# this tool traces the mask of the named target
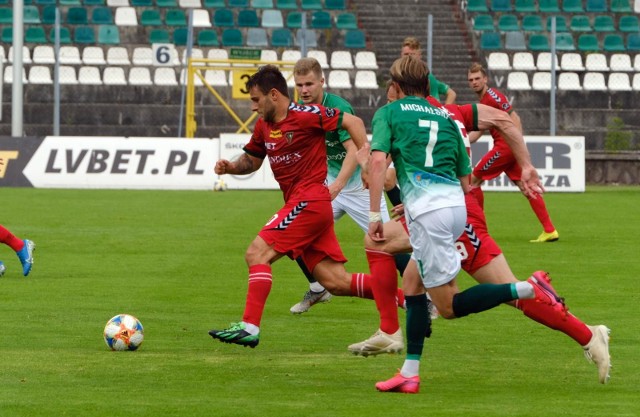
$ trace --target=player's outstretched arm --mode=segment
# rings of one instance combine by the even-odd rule
[[[242,175],[249,174],[256,171],[261,167],[263,160],[249,155],[246,152],[233,161],[222,159],[217,161],[214,170],[216,174],[221,175],[227,174]]]

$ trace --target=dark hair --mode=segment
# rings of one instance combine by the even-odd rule
[[[258,87],[261,92],[266,95],[270,90],[275,88],[278,91],[284,96],[288,98],[289,96],[286,80],[278,68],[273,65],[266,65],[259,68],[257,72],[252,75],[247,82],[246,86],[248,90],[254,87]]]
[[[391,67],[390,71],[391,79],[398,84],[400,88],[405,95],[412,95],[426,97],[429,93],[429,71],[426,63],[419,59],[412,56],[403,56],[395,61]]]

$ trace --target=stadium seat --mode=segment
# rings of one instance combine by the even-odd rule
[[[274,47],[289,47],[293,46],[293,42],[292,35],[290,30],[286,28],[279,28],[272,31],[271,45]]]
[[[138,22],[135,8],[131,7],[117,7],[115,13],[115,21],[116,25],[121,26],[137,26]]]
[[[626,15],[620,17],[618,29],[622,32],[638,33],[640,30],[640,28],[638,16],[634,15]]]
[[[150,44],[159,43],[170,43],[170,36],[168,30],[164,29],[154,29],[149,32],[149,42]]]
[[[512,7],[511,0],[491,0],[490,3],[491,4],[490,9],[494,12],[509,12],[513,11]]]
[[[477,14],[473,19],[473,30],[478,32],[485,31],[494,31],[495,27],[492,15],[486,14]]]
[[[312,48],[317,47],[317,35],[316,31],[312,29],[308,29],[304,30],[299,28],[296,32],[294,39],[294,46],[301,46],[304,40],[307,48]]]
[[[4,7],[0,8],[0,25],[11,24],[13,23],[13,11],[11,8],[7,7]]]
[[[222,33],[222,37],[221,42],[222,46],[226,47],[243,46],[244,44],[244,40],[242,32],[238,29],[234,28],[226,28]]]
[[[33,63],[38,65],[55,64],[55,56],[53,47],[49,45],[38,45],[33,49],[32,58]],[[4,48],[2,51],[2,55],[4,55]]]
[[[637,74],[634,74],[632,82],[632,87],[634,91],[640,91],[640,73],[635,73]]]
[[[46,84],[44,85],[52,84],[53,82],[50,68],[48,66],[40,65],[34,65],[29,68],[29,75],[28,80],[29,84]]]
[[[26,45],[21,48],[22,50],[22,58],[23,64],[30,64],[32,63],[31,54],[29,49]],[[10,63],[13,63],[14,53],[14,47],[10,45],[8,53],[8,59]]]
[[[132,55],[132,65],[137,66],[149,66],[153,64],[153,52],[151,47],[134,47]]]
[[[276,0],[276,8],[282,10],[296,10],[298,9],[298,5],[296,0]]]
[[[224,61],[229,59],[228,53],[226,49],[218,48],[211,48],[207,53],[207,59]],[[217,65],[222,66],[228,66],[231,64],[227,63],[222,63],[222,62],[217,64]]]
[[[82,61],[84,65],[93,66],[102,66],[107,64],[104,56],[104,52],[101,47],[93,46],[88,46],[83,49],[82,54]]]
[[[240,27],[259,27],[260,23],[256,11],[252,9],[248,9],[244,10],[240,10],[238,14],[238,18],[237,25]]]
[[[311,22],[310,27],[314,29],[328,29],[332,28],[332,23],[331,16],[328,12],[324,11],[314,11],[311,16]]]
[[[585,67],[586,71],[592,72],[596,72],[609,71],[609,67],[607,61],[607,59],[605,55],[601,53],[591,53],[586,56],[585,63]]]
[[[88,25],[88,13],[86,8],[82,7],[70,7],[67,12],[66,19],[66,23],[74,25]]]
[[[187,26],[187,18],[184,10],[180,9],[168,9],[165,13],[165,24],[168,26]]]
[[[583,89],[586,91],[607,91],[607,86],[606,86],[604,74],[599,72],[588,72],[584,74],[583,83]]]
[[[179,85],[184,86],[182,85],[187,85],[188,80],[187,77],[187,73],[186,68],[182,68],[178,76],[177,80]],[[198,75],[194,73],[193,79],[193,83],[195,87],[199,87],[204,85],[204,84]],[[202,70],[202,75],[206,77],[206,70],[204,70],[203,72]]]
[[[91,23],[96,24],[106,24],[110,25],[114,23],[114,21],[112,13],[111,8],[105,7],[94,7],[91,13]]]
[[[1,41],[6,44],[12,44],[13,42],[13,26],[9,26],[7,27],[2,28],[2,32],[0,38]]]
[[[344,39],[344,45],[346,48],[357,49],[364,49],[366,46],[366,40],[364,32],[360,30],[350,30],[346,32]]]
[[[71,34],[69,28],[65,27],[60,27],[59,36],[59,40],[61,44],[71,44]],[[55,31],[55,27],[52,27],[49,33],[49,40],[51,43],[55,43],[55,38],[56,34]]]
[[[372,70],[361,70],[356,72],[354,83],[355,87],[359,89],[378,89],[379,87],[377,80],[376,73]]]
[[[88,66],[81,66],[78,71],[78,83],[82,85],[102,85],[102,81],[100,73],[98,67]]]
[[[278,61],[278,55],[276,51],[275,50],[267,49],[262,49],[261,52],[260,61],[265,62],[271,62]]]
[[[529,32],[541,32],[544,30],[541,16],[533,14],[531,15],[525,15],[522,20],[522,30]]]
[[[562,55],[560,67],[561,67],[562,71],[584,71],[585,69],[583,64],[582,55],[579,53],[566,53]]]
[[[617,72],[613,72],[609,74],[607,86],[610,91],[631,91],[632,89],[630,82],[629,76],[627,73]]]
[[[564,12],[571,13],[581,13],[585,12],[585,10],[582,4],[582,0],[563,0],[562,3],[562,9]]]
[[[107,55],[106,60],[108,65],[112,66],[116,65],[123,65],[127,66],[131,65],[127,49],[121,46],[116,46],[114,47],[109,47],[107,51]]]
[[[224,70],[206,70],[205,75],[205,79],[209,85],[213,86],[224,87],[229,86],[226,78],[226,74]]]
[[[77,26],[74,30],[74,35],[73,39],[74,43],[79,44],[92,44],[96,42],[94,27],[86,25]]]
[[[211,28],[212,24],[210,15],[208,11],[204,9],[192,9],[193,21],[193,27],[200,27]]]
[[[35,4],[39,6],[50,5],[54,5],[56,4],[56,0],[35,0]],[[3,0],[6,2],[3,4],[9,4],[9,0]]]
[[[282,55],[281,60],[287,62],[294,62],[298,61],[301,57],[301,54],[299,50],[288,49],[283,51]]]
[[[325,0],[325,8],[328,10],[345,10],[346,8],[345,0]]]
[[[249,6],[249,1],[247,0],[228,0],[228,7],[233,8],[248,8]]]
[[[140,24],[143,26],[159,26],[163,25],[163,23],[159,9],[147,9],[143,10],[140,16]]]
[[[33,26],[27,28],[24,35],[24,43],[46,43],[47,39],[44,27],[40,26]]]
[[[178,27],[180,28],[175,28],[172,35],[173,40],[173,44],[177,46],[185,46],[187,45],[188,37],[188,28],[186,27]]]
[[[321,67],[321,68],[326,69],[330,68],[328,61],[326,52],[322,50],[310,50],[307,54],[308,58],[313,58],[317,60]]]
[[[533,0],[515,0],[515,11],[518,13],[527,13],[536,12],[538,11],[537,2]]]
[[[576,49],[574,42],[573,36],[569,33],[557,33],[556,38],[556,50],[561,51],[572,51]]]
[[[330,70],[327,82],[329,88],[334,89],[348,89],[352,88],[351,80],[350,79],[349,72],[345,70]]]
[[[174,8],[178,6],[178,4],[176,0],[156,0],[156,6],[160,8]]]
[[[4,67],[4,82],[7,84],[12,84],[13,82],[13,67],[12,65],[8,65]],[[23,84],[28,84],[28,80],[26,75],[26,71],[24,67],[23,68]]]
[[[257,9],[272,9],[274,8],[274,4],[273,0],[251,0],[251,7]]]
[[[487,12],[489,11],[486,0],[468,0],[467,5],[467,11],[470,12]]]
[[[203,5],[204,8],[209,9],[215,9],[227,7],[226,6],[225,0],[204,0]]]
[[[61,46],[59,51],[59,55],[58,57],[60,64],[71,65],[82,65],[81,56],[79,50],[76,46]]]
[[[500,33],[496,32],[482,32],[480,39],[480,48],[486,50],[499,50],[503,49],[502,40]]]
[[[45,25],[51,25],[55,24],[55,15],[57,7],[56,5],[47,5],[42,8],[42,14],[41,23]],[[60,12],[60,24],[63,24],[64,22],[63,14]]]
[[[350,52],[345,50],[334,50],[331,54],[330,61],[330,65],[332,69],[354,69],[354,66],[352,56]]]
[[[154,72],[153,84],[157,86],[177,86],[178,84],[175,71],[172,67],[157,67]]]
[[[202,47],[207,46],[219,46],[219,43],[217,31],[213,30],[202,30],[198,33],[197,44]]]
[[[568,91],[582,91],[582,88],[578,74],[574,72],[561,72],[558,77],[558,83],[557,85],[559,90]]]
[[[527,50],[524,33],[520,31],[517,32],[507,32],[505,36],[505,49],[510,50]]]
[[[615,53],[610,56],[609,67],[612,72],[630,72],[635,71],[631,61],[631,57],[625,53]]]
[[[24,5],[23,8],[23,24],[40,24],[41,22],[39,10],[37,6],[31,5]]]
[[[254,47],[269,47],[269,42],[267,36],[266,29],[262,28],[249,28],[247,32],[247,46]]]
[[[301,8],[304,10],[320,10],[323,8],[321,0],[301,0]]]
[[[536,67],[538,71],[544,72],[551,71],[551,66],[552,62],[551,57],[551,53],[547,52],[542,52],[538,54],[536,61]],[[556,71],[560,69],[559,61],[557,55],[555,57],[555,63]]]
[[[640,72],[640,54],[636,54],[634,58],[634,68],[636,72]]]
[[[597,15],[594,19],[594,30],[597,32],[611,32],[615,31],[615,26],[614,21],[612,16],[608,15]]]
[[[611,0],[611,6],[610,8],[612,12],[619,13],[626,13],[631,12],[633,11],[630,5],[630,4],[629,0]]]
[[[610,11],[608,9],[607,0],[586,0],[586,11],[590,13],[601,13]]]
[[[214,25],[218,27],[235,27],[233,12],[229,9],[217,9],[214,13]]]
[[[547,13],[556,13],[560,12],[560,8],[559,5],[558,0],[540,0],[539,3],[539,8],[540,12]]]
[[[199,0],[179,0],[178,3],[179,7],[183,9],[198,9],[202,7],[201,1]]]
[[[493,71],[497,70],[502,71],[511,69],[511,67],[508,54],[503,52],[493,52],[488,55],[487,61],[487,68]]]
[[[115,25],[100,25],[98,28],[98,38],[97,40],[99,44],[108,45],[116,45],[120,44],[120,36],[118,27]]]
[[[371,51],[358,51],[355,55],[354,60],[354,64],[357,69],[362,70],[374,70],[378,69],[377,60],[375,52]],[[324,54],[324,60],[326,64],[326,54]],[[324,52],[322,51],[315,51],[318,52]]]
[[[546,34],[538,33],[534,33],[529,36],[528,45],[528,49],[532,51],[549,51],[550,47],[549,40]]]
[[[59,66],[59,83],[66,85],[77,85],[78,83],[75,67],[64,65]]]
[[[287,14],[286,22],[286,26],[293,29],[294,28],[301,28],[302,24],[301,25],[302,17],[302,12],[292,11]]]
[[[517,16],[510,14],[505,14],[499,17],[498,24],[498,30],[504,32],[517,31],[521,30],[519,21]]]
[[[536,67],[534,61],[533,55],[529,52],[516,52],[513,56],[512,64],[514,71],[532,71],[536,70]]]
[[[130,6],[135,7],[143,8],[144,7],[151,7],[155,4],[152,0],[130,0]],[[86,0],[85,0],[85,4],[86,4]]]
[[[262,12],[261,22],[261,26],[265,28],[284,28],[284,21],[283,16],[281,11],[276,9],[269,9]]]
[[[596,52],[601,50],[597,36],[593,34],[581,34],[578,38],[578,50],[585,52]]]
[[[507,78],[507,89],[515,91],[522,91],[531,90],[531,87],[527,73],[518,71],[513,71],[515,72],[510,72]]]
[[[578,32],[591,32],[592,29],[589,17],[586,15],[573,15],[570,22],[570,27],[571,31]]]
[[[358,29],[358,24],[356,15],[353,13],[345,13],[347,12],[339,14],[336,18],[336,28],[341,30]]]
[[[555,17],[556,19],[556,31],[557,33],[564,32],[568,32],[569,30],[568,24],[565,16],[557,15],[553,16],[549,16],[547,19],[547,31],[551,32],[552,18]]]
[[[630,33],[632,34],[628,34],[626,46],[628,51],[640,51],[640,34],[638,33]]]
[[[617,52],[626,51],[625,44],[622,35],[615,33],[611,34],[606,34],[604,38],[603,45],[603,49],[608,52]]]
[[[128,84],[135,86],[150,86],[154,84],[152,82],[149,68],[145,67],[133,67],[129,69],[128,80]]]
[[[548,72],[535,72],[532,77],[531,86],[533,90],[544,91],[551,91],[551,74]]]
[[[103,81],[104,85],[126,85],[127,83],[126,77],[123,68],[119,67],[106,67],[103,72]]]
[[[126,7],[130,6],[129,1],[127,0],[107,0],[107,6],[112,7]],[[61,0],[61,5],[63,1],[78,1],[79,4],[79,0]]]
[[[202,49],[195,47],[191,49],[191,54],[190,58],[193,59],[204,59],[204,53]],[[184,48],[182,52],[181,58],[179,62],[178,63],[184,66],[188,66],[187,48]],[[200,65],[199,62],[198,64],[194,64],[196,65]]]

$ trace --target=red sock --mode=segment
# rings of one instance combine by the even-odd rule
[[[15,236],[7,229],[0,225],[0,242],[5,244],[12,248],[16,252],[20,251],[24,246],[24,242]]]
[[[568,313],[566,315],[553,307],[543,303],[539,303],[532,299],[521,299],[517,301],[517,307],[528,317],[552,329],[560,331],[564,333],[573,339],[582,346],[588,344],[592,336],[592,332],[585,324],[572,314]]]
[[[366,254],[372,277],[372,287],[374,298],[380,317],[380,330],[388,334],[394,334],[399,328],[397,305],[397,272],[395,266],[394,256],[384,252],[370,250],[366,250]]]
[[[471,195],[475,198],[482,209],[484,210],[484,196],[482,188],[479,186],[471,186],[469,191]]]
[[[272,286],[272,273],[270,265],[260,264],[249,267],[249,272],[248,289],[245,310],[243,316],[243,322],[254,324],[259,327],[266,302]]]
[[[554,232],[555,228],[551,220],[549,215],[542,195],[536,194],[535,197],[537,198],[528,198],[531,207],[542,225],[545,232],[548,233]]]
[[[374,299],[372,287],[372,282],[373,278],[371,275],[362,273],[353,273],[350,286],[351,290],[351,296],[367,299]],[[402,288],[397,288],[396,298],[398,307],[405,308],[405,297]]]

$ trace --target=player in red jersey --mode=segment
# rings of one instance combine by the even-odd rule
[[[24,276],[28,276],[32,268],[33,262],[33,252],[35,249],[35,245],[31,240],[25,239],[23,240],[18,238],[2,225],[0,225],[0,242],[8,246],[15,251],[22,265]],[[0,276],[4,275],[6,268],[3,262],[0,260]],[[0,158],[0,164],[2,161]]]
[[[355,144],[361,147],[366,141],[366,131],[361,119],[353,115],[319,105],[298,105],[290,101],[285,78],[275,66],[267,65],[259,69],[247,83],[253,110],[260,115],[249,143],[244,148],[245,152],[236,161],[218,160],[215,167],[216,174],[249,174],[259,169],[264,159],[268,158],[272,171],[284,195],[285,204],[262,229],[246,251],[245,259],[249,268],[249,283],[243,320],[227,329],[209,331],[211,336],[224,342],[253,347],[258,346],[262,313],[272,285],[271,264],[286,255],[292,259],[301,257],[318,282],[335,295],[373,298],[369,274],[349,274],[344,267],[345,259],[334,232],[331,197],[325,182],[327,175],[325,133],[340,128],[347,130]],[[398,291],[399,303],[403,303],[402,293]]]
[[[521,169],[508,145],[499,131],[495,129],[489,129],[494,142],[493,148],[478,162],[473,171],[471,179],[472,192],[483,208],[484,200],[481,186],[484,181],[492,179],[498,176],[503,172],[522,190]],[[508,113],[516,126],[522,131],[520,118],[507,99],[500,91],[487,85],[487,77],[485,69],[479,63],[473,63],[468,71],[468,80],[470,88],[480,97],[480,103],[490,106]],[[525,194],[533,210],[544,229],[540,236],[530,242],[552,242],[559,240],[559,235],[549,216],[543,197],[537,193]],[[478,139],[481,133],[471,135],[472,142]]]

